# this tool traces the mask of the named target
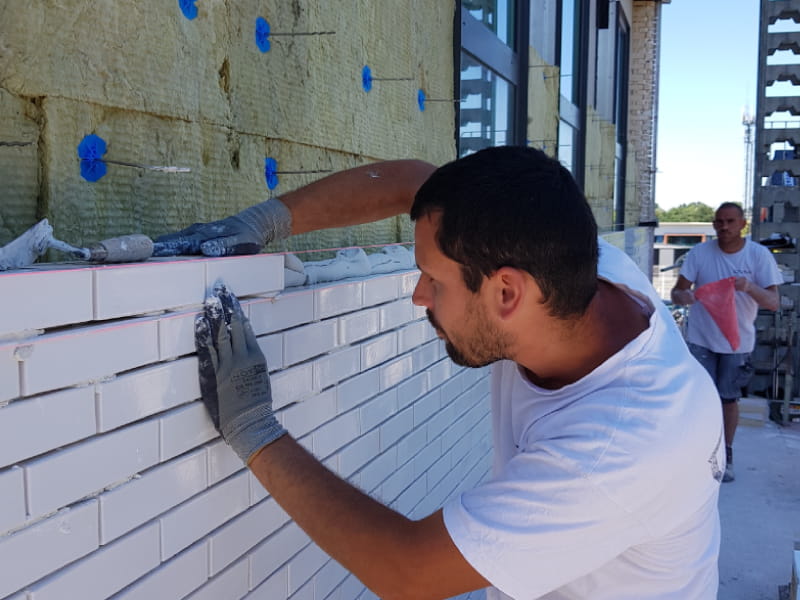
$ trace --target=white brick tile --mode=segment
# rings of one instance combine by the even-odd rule
[[[106,377],[158,360],[157,320],[148,318],[127,321],[119,324],[110,324],[43,336],[28,344],[19,344],[18,353],[27,356],[23,362],[23,372],[22,391],[26,396]]]
[[[413,428],[413,412],[411,408],[407,408],[391,418],[380,427],[381,447],[382,451],[393,445]]]
[[[229,447],[227,443],[221,439],[207,446],[209,482],[209,485],[213,485],[218,482],[237,472],[246,468],[244,464],[235,452]]]
[[[23,470],[18,467],[14,467],[0,472],[0,498],[2,498],[2,502],[0,502],[0,534],[24,522],[26,517]]]
[[[281,527],[289,521],[289,517],[274,500],[268,499],[255,506],[223,526],[210,537],[210,554],[211,576],[215,575]]]
[[[142,418],[197,399],[200,395],[197,360],[194,356],[145,368],[122,375],[111,381],[97,384],[98,431],[107,431]]]
[[[337,591],[337,595],[329,600],[351,600],[359,597],[359,594],[363,592],[366,588],[355,576],[349,575],[338,589]]]
[[[194,322],[200,311],[194,309],[184,311],[169,313],[158,318],[159,357],[162,361],[194,353],[195,349]]]
[[[83,600],[102,600],[114,594],[158,565],[158,525],[154,523],[140,529],[95,552],[85,559],[58,572],[32,587],[29,596],[30,600],[62,600],[66,598],[79,598]]]
[[[414,349],[420,346],[431,339],[435,334],[434,330],[427,320],[420,320],[409,324],[398,331],[398,346],[399,352],[404,353]]]
[[[17,343],[5,343],[0,342],[0,402],[5,402],[11,400],[20,396],[20,364],[16,358],[15,351],[18,346]]]
[[[17,401],[0,409],[0,467],[25,459],[90,436],[96,432],[94,387],[82,387]]]
[[[315,598],[323,599],[327,599],[336,587],[340,585],[348,577],[348,571],[342,566],[334,560],[329,560],[314,577]]]
[[[310,543],[309,537],[293,522],[291,522],[268,539],[252,552],[250,564],[250,576],[251,586],[257,585],[276,570],[279,566],[283,565],[303,548]],[[285,596],[273,596],[278,599]],[[265,597],[270,599],[274,597]]]
[[[411,296],[413,293],[419,278],[420,274],[418,270],[413,270],[399,276],[399,293],[401,297],[406,296]]]
[[[49,573],[95,550],[98,546],[98,534],[97,501],[90,501],[60,512],[45,520],[5,538],[0,538],[0,563],[3,567],[3,575],[0,579],[0,597],[4,597],[37,580]]]
[[[359,435],[359,424],[357,410],[344,414],[329,422],[315,431],[312,435],[314,453],[321,458],[327,457],[335,451],[340,448]]]
[[[249,587],[248,583],[249,561],[246,557],[232,566],[222,573],[214,577],[208,583],[186,598],[186,600],[239,600],[247,594]],[[283,596],[277,596],[274,598],[280,598]],[[157,599],[158,595],[153,597]]]
[[[380,311],[376,308],[372,308],[341,316],[338,318],[339,326],[339,340],[341,345],[351,344],[357,341],[376,335],[380,332]]]
[[[381,495],[386,501],[390,503],[396,500],[404,490],[408,488],[414,481],[413,464],[406,464],[401,466],[393,472],[381,486]]]
[[[106,266],[93,269],[94,285],[94,320],[103,320],[132,315],[139,315],[169,308],[199,304],[203,301],[205,289],[204,267],[202,261],[186,260],[159,262]]]
[[[258,582],[264,581],[244,600],[275,600],[288,598],[288,567],[284,567],[270,576],[267,580],[263,580],[263,575],[260,575]]]
[[[206,284],[209,289],[219,280],[223,281],[229,289],[239,297],[278,291],[283,289],[284,285],[283,273],[284,263],[283,255],[277,254],[255,254],[255,255],[206,259]]]
[[[429,389],[432,389],[444,383],[451,375],[453,364],[449,359],[442,360],[428,368],[429,385]]]
[[[339,283],[331,284],[315,289],[314,293],[315,299],[315,319],[324,319],[336,315],[357,310],[361,308],[363,304],[363,281],[355,281],[357,282]]]
[[[397,390],[391,390],[374,398],[367,402],[359,408],[361,429],[362,432],[370,431],[385,421],[392,415],[396,413],[398,408],[398,399]]]
[[[312,431],[336,416],[336,394],[334,389],[329,389],[306,401],[291,405],[278,414],[278,418],[286,429],[295,437],[300,437]]]
[[[434,507],[419,509],[420,504],[425,498],[427,492],[426,483],[423,477],[416,480],[407,488],[402,493],[392,504],[392,507],[399,512],[413,519],[420,519],[428,515],[435,510],[438,509],[438,505]]]
[[[348,478],[359,469],[377,456],[380,450],[380,438],[379,431],[375,430],[365,434],[355,440],[346,447],[341,450],[338,455],[338,472],[342,478]]]
[[[428,379],[426,374],[423,372],[411,375],[406,378],[397,385],[399,406],[402,408],[411,404],[427,392]],[[408,367],[408,360],[406,356],[404,365]],[[402,372],[401,366],[396,368]],[[412,361],[412,372],[413,370],[413,359]]]
[[[198,446],[218,436],[217,432],[202,401],[198,401],[173,410],[159,418],[160,461],[165,462],[171,458]]]
[[[440,390],[435,390],[432,392],[427,394],[414,403],[413,407],[414,419],[414,427],[418,427],[424,423],[438,411],[440,407]]]
[[[311,362],[303,365],[296,366],[274,374],[270,378],[272,387],[273,407],[276,410],[291,403],[303,400],[311,396],[313,392],[313,370]]]
[[[260,348],[266,359],[268,368],[270,372],[285,368],[283,357],[284,353],[283,344],[283,334],[274,334],[261,337],[257,339]]]
[[[423,428],[419,428],[411,431],[398,441],[397,447],[398,463],[403,464],[410,462],[426,447],[427,443],[427,431]]]
[[[339,350],[317,360],[313,362],[314,389],[321,390],[350,377],[358,373],[361,369],[361,353],[359,347],[351,347],[343,350]]]
[[[394,300],[398,298],[399,290],[399,277],[396,275],[375,277],[364,280],[363,285],[363,302],[364,306],[371,306]]]
[[[249,502],[251,506],[257,504],[270,496],[259,480],[248,470],[249,475],[248,478],[250,492],[249,493],[250,498]]]
[[[427,317],[426,307],[419,305],[414,305],[414,317],[417,319],[422,319]],[[434,334],[435,336],[435,331]]]
[[[284,364],[288,366],[301,362],[318,355],[324,354],[332,350],[337,344],[336,320],[328,320],[299,327],[288,331],[284,333]]]
[[[372,339],[361,344],[362,356],[361,365],[365,370],[384,362],[397,355],[397,335],[394,331]]]
[[[379,381],[380,374],[377,369],[372,369],[341,383],[337,389],[337,404],[339,413],[345,412],[365,401],[379,392]]]
[[[203,491],[207,486],[207,467],[205,450],[199,450],[184,457],[179,458],[149,470],[141,475],[99,496],[100,510],[100,529],[101,543],[105,544]]]
[[[329,559],[326,553],[315,544],[311,543],[305,548],[295,557],[289,562],[289,593],[293,594],[309,581],[317,571],[319,571]],[[313,589],[312,591],[312,600],[313,600]]]
[[[433,341],[415,349],[412,352],[414,371],[417,372],[424,370],[436,362],[439,357],[439,346],[437,342]]]
[[[380,323],[381,331],[385,331],[399,327],[413,320],[413,306],[408,298],[403,299],[384,305],[380,307]]]
[[[116,596],[113,600],[150,600],[160,598],[183,598],[206,582],[208,578],[208,547],[207,543],[201,543],[185,551],[159,567]]]
[[[385,390],[402,382],[410,377],[414,373],[413,364],[413,359],[412,355],[408,354],[380,367],[380,389]]]
[[[250,308],[250,322],[257,335],[275,332],[311,322],[314,320],[314,295],[312,290],[304,290],[299,292],[283,293],[272,299],[256,299],[249,302]]]
[[[25,465],[28,500],[28,511],[31,516],[42,515],[87,495],[98,492],[110,485],[122,481],[158,462],[158,426],[156,422],[144,422],[75,445],[30,462]]]
[[[361,487],[369,493],[373,493],[378,487],[397,467],[397,455],[395,449],[391,449],[379,455],[362,469],[360,476]]]
[[[249,504],[249,490],[247,473],[243,472],[212,488],[174,509],[159,519],[161,526],[161,545],[162,559],[165,560],[190,545],[247,508]]]
[[[19,299],[14,304],[14,310],[3,311],[0,315],[0,336],[15,332],[40,329],[75,323],[82,323],[92,319],[92,271],[88,269],[72,269],[56,270],[48,270],[28,272],[0,273],[0,297],[7,299]],[[59,290],[56,295],[52,290]]]

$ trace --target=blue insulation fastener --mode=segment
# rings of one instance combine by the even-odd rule
[[[262,53],[265,53],[269,51],[271,46],[269,39],[270,33],[270,24],[262,17],[257,17],[255,24],[255,42],[257,46]]]
[[[191,20],[197,17],[198,13],[198,9],[195,4],[196,0],[178,0],[179,6],[183,14],[187,19]]]
[[[278,186],[279,181],[277,174],[277,169],[278,167],[276,159],[268,156],[265,160],[265,165],[264,170],[267,187],[271,190]]]
[[[106,174],[107,170],[107,166],[101,157],[106,153],[107,147],[106,142],[100,137],[94,134],[89,134],[82,139],[77,148],[78,155],[80,159],[80,168],[81,176],[86,180],[90,182],[96,182]]]
[[[417,92],[417,101],[418,107],[420,111],[424,111],[425,109],[426,93],[421,89],[420,88]]]
[[[370,92],[372,88],[373,79],[370,67],[367,65],[365,65],[362,70],[362,86],[365,92]]]

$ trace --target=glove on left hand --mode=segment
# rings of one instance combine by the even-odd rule
[[[206,300],[203,314],[197,317],[195,325],[195,338],[199,364],[200,387],[203,401],[218,431],[240,458],[247,463],[261,448],[287,433],[274,416],[272,409],[271,387],[265,358],[259,347],[254,333],[235,296],[223,286],[218,286]]]

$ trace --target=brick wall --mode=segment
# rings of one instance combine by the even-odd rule
[[[489,461],[488,372],[458,368],[450,361],[421,311],[409,301],[418,273],[410,271],[283,291],[282,255],[261,255],[237,258],[169,260],[111,267],[45,266],[0,274],[5,309],[0,315],[0,597],[16,600],[85,599],[336,599],[375,598],[351,575],[327,557],[284,513],[218,437],[199,399],[192,325],[207,287],[221,277],[241,298],[269,362],[278,417],[292,433],[334,471],[406,515],[416,518],[428,515],[459,490],[472,486],[486,475]]]

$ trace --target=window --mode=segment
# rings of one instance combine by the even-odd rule
[[[459,156],[463,156],[486,147],[524,143],[526,118],[527,52],[518,52],[517,48],[527,48],[527,28],[520,27],[520,23],[527,23],[527,2],[523,0],[462,0],[460,13],[461,35],[459,82],[461,102],[458,107],[459,118],[458,149]]]
[[[558,26],[559,36],[557,50],[557,58],[560,69],[560,86],[558,158],[572,173],[579,185],[583,185],[585,123],[587,46],[585,28],[588,12],[588,0],[560,0],[558,16]]]

